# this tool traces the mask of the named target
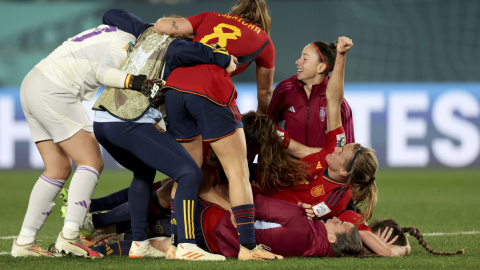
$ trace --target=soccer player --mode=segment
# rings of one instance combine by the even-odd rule
[[[264,248],[276,253],[279,258],[296,256],[313,257],[354,256],[362,254],[362,243],[357,229],[352,223],[342,222],[336,218],[325,221],[313,221],[307,219],[303,205],[296,205],[258,194],[253,197],[256,206],[255,227],[255,232],[258,243]],[[201,200],[195,214],[195,221],[201,229],[195,231],[197,242],[200,247],[213,253],[221,254],[227,257],[237,257],[240,249],[239,239],[236,227],[232,221],[230,212],[217,205]],[[130,241],[122,241],[117,244],[107,244],[107,247],[103,246],[93,247],[97,252],[113,252],[118,255],[125,253],[126,246],[130,245]],[[152,239],[152,245],[165,251],[166,247],[164,237],[157,240]]]
[[[21,104],[34,141],[45,164],[45,170],[39,178],[32,190],[27,210],[19,236],[13,243],[11,255],[15,257],[22,256],[54,256],[36,244],[36,235],[45,222],[53,207],[55,198],[71,174],[73,160],[77,167],[71,181],[68,206],[64,226],[56,242],[57,250],[79,256],[98,258],[102,255],[82,246],[79,237],[79,230],[89,206],[91,197],[103,167],[103,161],[98,144],[93,134],[92,124],[80,102],[92,99],[102,84],[118,87],[123,87],[129,74],[118,69],[120,65],[126,57],[128,48],[135,41],[135,37],[112,26],[101,25],[96,28],[85,31],[67,40],[47,57],[41,61],[27,74],[20,89]]]
[[[299,160],[305,165],[290,169],[300,173],[298,178],[287,183],[278,181],[281,177],[270,169],[268,156],[264,155],[259,161],[259,166],[262,173],[261,185],[266,195],[294,203],[301,202],[311,204],[318,217],[323,219],[336,216],[344,210],[352,197],[356,204],[367,201],[362,218],[362,222],[370,218],[376,203],[376,185],[374,181],[378,162],[372,149],[353,143],[345,144],[345,135],[341,120],[341,107],[343,96],[344,70],[347,52],[353,45],[352,41],[345,37],[338,37],[337,52],[335,66],[326,89],[327,105],[326,110],[328,130],[327,137],[327,143],[321,151],[307,156]]]
[[[226,260],[223,256],[210,254],[197,247],[194,240],[193,206],[196,202],[203,173],[182,145],[156,123],[165,116],[155,107],[143,102],[147,99],[141,94],[121,89],[106,89],[93,107],[96,111],[94,127],[96,138],[109,153],[123,166],[133,172],[133,177],[129,192],[129,208],[134,242],[130,251],[129,258],[161,257],[165,255],[151,247],[147,230],[147,215],[150,191],[157,171],[161,172],[175,180],[178,184],[177,194],[180,203],[174,206],[172,221],[179,233],[178,242],[182,245],[184,253],[197,254],[196,256],[186,258],[192,260]],[[169,79],[170,72],[183,65],[207,64],[218,67],[224,73],[235,71],[234,57],[218,46],[209,45],[180,38],[175,38],[155,33],[151,24],[145,23],[131,13],[115,10],[105,15],[104,19],[127,31],[123,21],[128,17],[137,23],[131,30],[137,35],[142,34],[127,60],[127,64],[121,68],[147,74],[151,78],[158,76],[164,80]],[[158,85],[153,85],[150,90],[160,94]],[[128,118],[129,114],[124,112],[139,112],[137,116]],[[134,85],[140,76],[134,75],[132,81]],[[148,84],[142,84],[142,90],[148,90]]]
[[[256,244],[253,223],[255,212],[251,190],[249,184],[249,174],[246,156],[245,136],[242,127],[240,114],[235,101],[236,91],[229,75],[213,65],[198,65],[191,67],[183,67],[175,69],[164,87],[169,125],[167,131],[180,141],[201,167],[202,161],[202,140],[209,141],[214,151],[222,164],[229,182],[230,200],[237,224],[242,247],[238,257],[241,260],[253,260],[277,257],[273,254],[269,253]],[[251,62],[255,61],[257,82],[258,112],[266,114],[273,86],[275,49],[269,35],[271,20],[265,0],[239,0],[229,14],[206,12],[186,18],[160,18],[155,25],[157,32],[171,34],[195,34],[194,40],[207,44],[217,43],[238,59],[237,70],[232,75],[238,74],[246,69]],[[174,199],[173,205],[181,205],[185,202]],[[180,245],[175,253],[186,253]]]
[[[271,101],[268,107],[268,114],[274,121],[281,128],[288,132],[291,138],[303,144],[313,147],[324,147],[327,141],[326,90],[330,77],[328,74],[333,71],[335,67],[336,49],[335,43],[328,43],[321,41],[315,41],[305,46],[299,59],[295,62],[298,72],[294,75],[278,84],[275,88]],[[342,125],[345,131],[346,143],[355,143],[352,112],[346,99],[342,99],[341,112]]]

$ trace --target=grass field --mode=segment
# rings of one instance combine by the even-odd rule
[[[425,251],[414,238],[408,237],[412,247],[412,254],[402,258],[288,258],[282,261],[256,262],[242,262],[232,259],[220,263],[210,262],[198,262],[168,261],[164,259],[146,259],[134,260],[123,257],[107,257],[101,260],[68,257],[62,258],[11,258],[10,253],[13,237],[18,234],[24,217],[31,189],[41,172],[37,171],[0,171],[0,182],[2,189],[0,200],[0,269],[216,269],[355,269],[480,269],[480,169],[398,169],[394,170],[384,169],[378,172],[376,179],[380,191],[378,203],[374,213],[374,218],[385,217],[394,217],[404,226],[413,225],[420,229],[431,247],[438,250],[450,250],[465,249],[465,255],[447,256],[434,256]],[[104,171],[93,197],[99,197],[129,186],[131,174],[122,170]],[[61,201],[57,199],[57,204],[38,236],[39,244],[45,248],[55,240],[63,225],[59,210]]]

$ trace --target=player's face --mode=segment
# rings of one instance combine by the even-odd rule
[[[346,160],[351,160],[353,157],[355,144],[353,143],[349,143],[351,144],[348,144],[343,147],[335,147],[335,151],[331,153],[326,156],[326,160],[328,165],[330,169],[335,170],[342,170]]]
[[[319,57],[317,52],[313,45],[309,44],[303,49],[301,57],[295,62],[297,69],[298,79],[303,82],[307,84],[317,84],[321,82],[321,76],[318,72],[320,67]]]
[[[344,222],[340,220],[336,217],[331,218],[333,219],[328,219],[325,223],[325,228],[326,226],[327,233],[334,234],[341,233],[339,234],[346,233],[350,233],[353,228],[355,227],[352,223],[348,222]]]

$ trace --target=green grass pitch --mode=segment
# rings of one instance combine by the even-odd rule
[[[0,171],[1,196],[0,194],[0,269],[168,269],[383,269],[480,269],[480,170],[475,168],[467,169],[445,169],[381,169],[377,174],[376,180],[379,190],[378,203],[374,213],[374,218],[395,217],[402,226],[417,226],[425,235],[425,239],[433,249],[454,251],[463,248],[466,254],[451,256],[434,256],[425,251],[413,237],[408,237],[412,247],[412,254],[402,258],[288,258],[282,261],[254,262],[241,262],[231,258],[224,262],[198,262],[168,261],[164,259],[129,259],[125,257],[109,257],[99,260],[69,257],[59,258],[11,258],[10,253],[13,237],[19,233],[27,205],[30,192],[41,171]],[[99,197],[129,186],[131,174],[124,170],[106,170],[102,175],[93,197]],[[39,244],[45,248],[55,240],[63,225],[59,210],[61,203],[57,198],[57,204],[38,236]]]

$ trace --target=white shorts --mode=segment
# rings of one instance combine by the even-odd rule
[[[27,75],[23,81],[20,90],[20,99],[23,111],[31,132],[33,141],[36,142],[48,140],[52,140],[56,143],[63,141],[71,137],[82,129],[89,132],[93,132],[93,125],[86,112],[79,97],[53,83],[42,74],[38,69],[34,68]]]

